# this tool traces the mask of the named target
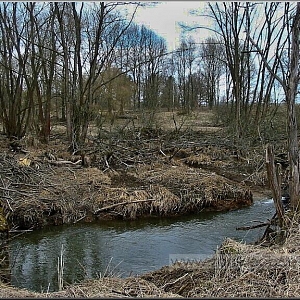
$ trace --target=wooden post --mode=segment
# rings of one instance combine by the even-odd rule
[[[284,224],[284,211],[283,204],[281,198],[282,198],[281,191],[281,165],[279,164],[277,169],[276,170],[274,159],[274,153],[273,148],[272,146],[268,144],[266,150],[266,161],[267,173],[270,187],[272,191],[273,199],[277,214],[279,223],[279,226],[282,228]]]

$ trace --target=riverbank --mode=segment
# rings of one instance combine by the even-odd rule
[[[86,147],[79,153],[71,153],[67,151],[68,145],[58,126],[53,128],[53,133],[48,145],[39,144],[33,137],[26,137],[21,141],[10,141],[1,135],[0,152],[1,177],[0,188],[3,209],[11,232],[28,229],[33,230],[44,226],[117,219],[127,220],[152,216],[161,217],[188,214],[196,214],[201,211],[228,211],[253,204],[253,200],[269,193],[266,184],[267,180],[264,165],[264,149],[259,145],[250,148],[243,145],[234,145],[221,128],[200,124],[192,128],[186,127],[183,131],[166,129],[162,130],[134,128],[123,128],[121,134],[116,131],[112,134],[102,129],[101,134],[92,134]],[[88,297],[109,296],[113,297],[132,296],[174,297],[180,295],[179,290],[174,294],[167,291],[174,281],[164,283],[165,287],[141,278],[118,279],[114,278],[104,278],[69,287],[58,293],[40,294],[1,285],[1,295],[8,297]],[[180,282],[183,274],[174,280]],[[205,270],[206,262],[200,264]]]
[[[266,175],[264,169],[263,153],[246,151],[231,144],[219,129],[212,131],[190,130],[181,134],[170,131],[142,131],[142,135],[135,136],[132,131],[124,131],[120,140],[118,136],[90,137],[90,142],[82,153],[73,154],[66,151],[68,145],[60,134],[54,135],[48,145],[33,145],[32,140],[28,138],[16,143],[1,137],[0,174],[4,180],[0,184],[3,207],[11,229],[18,230],[39,228],[44,226],[112,219],[133,219],[152,216],[168,216],[188,214],[195,214],[201,211],[225,211],[251,205],[253,201],[253,192],[263,192],[266,187]],[[83,160],[89,162],[83,165]]]
[[[37,293],[22,289],[17,289],[4,284],[0,284],[0,293],[3,298],[22,298],[26,297],[37,298],[90,298],[94,297],[101,298],[139,297],[188,298],[240,297],[251,298],[270,298],[274,297],[289,298],[300,296],[299,256],[300,252],[300,228],[298,219],[294,219],[284,244],[267,247],[260,245],[246,245],[227,238],[217,250],[213,257],[201,262],[179,262],[140,276],[124,278],[114,277],[105,277],[95,280],[88,280],[80,283],[67,286],[61,291],[48,293]]]

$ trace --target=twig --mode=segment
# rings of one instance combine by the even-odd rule
[[[162,150],[161,148],[160,151],[160,152],[163,156],[167,157],[167,156]]]
[[[75,162],[65,160],[55,161],[47,160],[48,163],[56,166],[67,165],[80,165],[82,162],[82,160],[79,160]]]
[[[83,216],[73,222],[73,224],[74,224],[80,221],[86,217],[86,214],[83,215]]]
[[[100,212],[108,210],[118,206],[130,204],[135,203],[148,202],[157,200],[155,199],[147,199],[145,200],[128,201],[127,201],[119,203],[113,204],[112,205],[101,208],[95,211],[94,214],[98,214]]]
[[[169,283],[164,284],[161,288],[161,289],[165,290],[166,287],[172,285],[173,285],[179,281],[184,278],[188,275],[190,274],[188,273],[187,273],[182,276],[178,278],[174,281]]]
[[[13,208],[11,206],[9,200],[8,202],[8,197],[11,201],[12,200],[11,197],[5,195],[1,195],[3,196],[1,197],[5,199],[10,210],[11,211],[13,212]]]
[[[14,192],[24,196],[28,196],[26,197],[30,196],[34,196],[32,194],[24,193],[14,189],[12,189],[0,187],[0,190],[12,192]]]
[[[105,158],[105,163],[107,167],[107,169],[110,169],[110,167],[107,160],[107,157],[105,155],[104,160]]]
[[[258,225],[247,226],[237,227],[236,230],[248,230],[262,227],[267,226],[271,224],[270,222],[264,222],[266,223],[256,224]]]
[[[75,180],[76,179],[77,179],[75,172],[69,168],[67,168],[73,175]]]

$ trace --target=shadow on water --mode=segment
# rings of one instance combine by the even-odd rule
[[[263,228],[247,231],[236,231],[236,227],[249,225],[251,221],[260,221],[264,222],[272,217],[274,211],[272,200],[257,201],[250,207],[224,213],[202,213],[198,215],[168,218],[154,218],[131,221],[109,221],[105,222],[52,227],[25,234],[19,238],[13,239],[10,245],[10,254],[12,270],[12,285],[36,291],[54,291],[58,289],[57,268],[58,260],[63,244],[64,270],[64,283],[75,283],[87,278],[96,278],[100,276],[111,275],[126,276],[145,273],[169,264],[173,257],[189,257],[203,259],[214,254],[215,250],[227,236],[245,242],[254,242],[263,232]]]

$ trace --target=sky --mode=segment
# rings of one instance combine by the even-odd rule
[[[212,22],[209,17],[194,16],[188,13],[192,10],[196,10],[204,15],[207,2],[199,1],[168,1],[166,2],[155,2],[154,6],[139,7],[136,13],[134,20],[135,23],[146,26],[154,31],[159,35],[166,39],[168,50],[171,51],[177,48],[180,43],[180,37],[182,33],[182,30],[179,25],[179,21],[187,25],[195,26],[199,25],[207,27],[212,27]],[[212,35],[211,31],[203,29],[198,29],[188,33],[192,35],[196,43],[202,41],[210,35]]]

